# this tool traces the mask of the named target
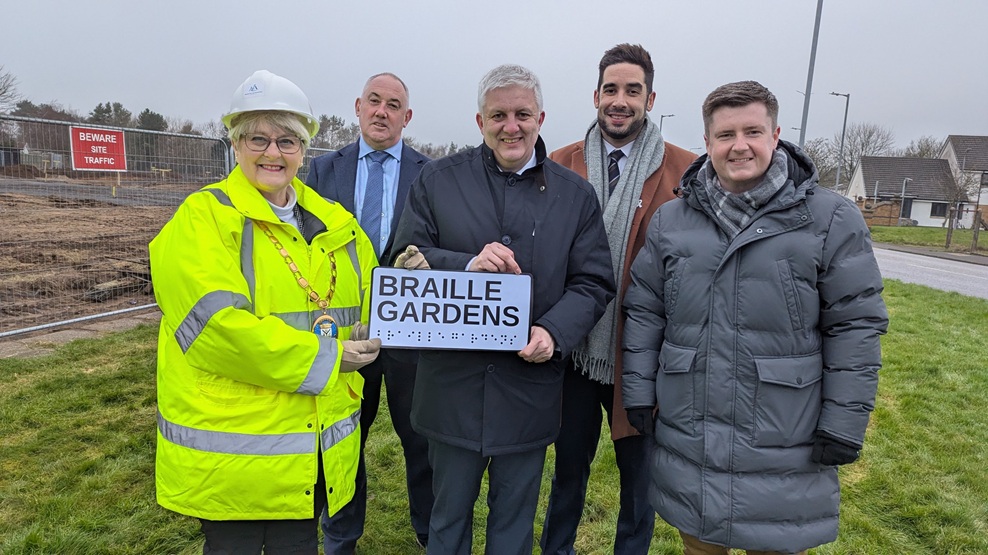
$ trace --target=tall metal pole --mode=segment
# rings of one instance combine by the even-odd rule
[[[800,128],[799,147],[804,147],[808,115],[811,95],[817,45],[823,4],[823,0],[818,0],[816,14],[809,64],[802,117]]]
[[[988,172],[982,172],[977,194],[974,217],[972,225],[973,232],[970,252],[973,254],[977,254],[977,250],[982,219],[980,207],[980,199],[982,190],[988,183]]]
[[[964,194],[966,196],[968,188],[968,177],[966,173],[966,160],[968,152],[973,149],[969,147],[965,149],[960,176],[961,183],[959,185],[961,189],[960,193]],[[963,215],[962,213],[958,215],[959,220],[963,220]],[[956,202],[953,204],[959,208],[960,202]],[[979,198],[980,196],[980,188],[979,190]]]
[[[903,180],[902,187],[900,205],[900,212],[898,226],[902,226],[902,220],[904,217],[904,198],[906,187],[907,182],[912,181],[912,178],[906,177]]]
[[[662,131],[662,126],[664,118],[669,117],[673,117],[676,115],[674,114],[662,114],[664,115],[660,115],[660,120],[659,131],[660,135]]]
[[[831,92],[830,95],[840,96],[844,96],[846,101],[840,145],[835,183],[835,191],[839,191],[840,177],[843,158],[843,151],[846,129],[850,93],[841,93]]]

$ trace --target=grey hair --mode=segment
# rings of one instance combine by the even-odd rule
[[[263,123],[298,137],[301,141],[302,147],[301,153],[304,155],[308,147],[309,141],[309,132],[301,117],[291,112],[279,111],[252,111],[239,114],[233,118],[228,136],[232,143],[236,144],[241,136],[255,133]]]
[[[481,79],[478,89],[478,111],[482,113],[484,109],[484,103],[487,95],[493,90],[511,86],[519,86],[534,92],[538,112],[543,112],[543,100],[540,79],[530,70],[520,65],[506,64],[493,68]]]

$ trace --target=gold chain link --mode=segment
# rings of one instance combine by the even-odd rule
[[[334,295],[337,281],[337,267],[335,257],[335,253],[331,250],[328,256],[331,266],[331,279],[330,286],[325,299],[321,298],[319,294],[313,289],[310,283],[301,273],[288,252],[280,242],[273,234],[267,225],[263,222],[254,220],[255,222],[262,231],[270,240],[282,256],[300,287],[306,292],[309,299],[325,312],[328,308]]]

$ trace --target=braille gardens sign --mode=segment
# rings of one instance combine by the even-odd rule
[[[529,341],[532,284],[531,276],[480,272],[399,269],[379,266],[373,270],[370,303],[370,336],[381,338],[383,346],[405,348],[520,351]]]

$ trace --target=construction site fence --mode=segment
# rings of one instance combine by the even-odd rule
[[[0,115],[0,338],[52,327],[70,327],[77,322],[155,306],[150,278],[148,244],[190,193],[227,176],[235,163],[229,139],[195,135]],[[123,138],[125,169],[109,171],[78,168],[73,161],[71,127],[83,127]],[[304,180],[310,159],[327,151],[309,148],[298,176]]]

